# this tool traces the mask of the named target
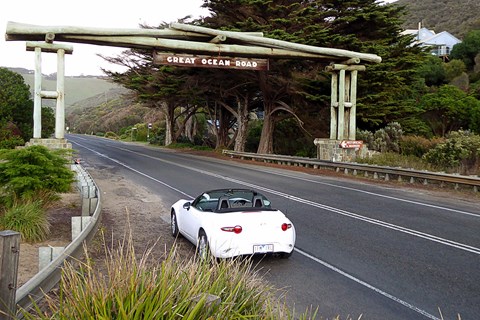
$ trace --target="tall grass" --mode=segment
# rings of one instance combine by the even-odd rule
[[[44,240],[49,235],[50,227],[45,210],[41,201],[28,201],[23,203],[17,202],[13,203],[11,207],[8,207],[2,215],[0,212],[0,229],[13,230],[19,232],[21,235],[22,240],[29,242],[35,242]]]
[[[294,316],[278,298],[281,293],[265,282],[250,260],[215,260],[203,261],[193,258],[185,260],[175,251],[175,246],[158,261],[151,256],[151,250],[136,258],[131,236],[116,248],[106,249],[104,267],[99,270],[88,256],[79,266],[68,262],[64,268],[58,295],[46,297],[46,308],[42,309],[38,306],[35,314],[23,312],[26,319],[195,319],[294,319],[316,318],[314,313]]]
[[[428,163],[420,158],[413,155],[403,155],[393,152],[384,152],[375,154],[368,158],[359,158],[355,159],[356,162],[382,166],[397,167],[419,170],[440,171],[440,168],[434,166]]]

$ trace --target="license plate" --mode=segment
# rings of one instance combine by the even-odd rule
[[[254,245],[253,248],[253,252],[256,253],[264,253],[273,252],[273,244],[266,244],[262,245]]]

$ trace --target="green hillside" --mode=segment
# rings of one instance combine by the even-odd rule
[[[447,31],[452,34],[461,39],[471,30],[476,29],[480,29],[480,0],[398,0],[392,5],[404,5],[407,9],[406,21],[404,25],[405,29],[418,29],[418,25],[421,21],[422,26],[433,30],[438,33],[443,31]]]
[[[124,89],[119,85],[109,82],[104,78],[93,76],[77,76],[73,77],[65,77],[65,103],[67,110],[68,107],[78,103],[85,99],[103,94],[104,94],[107,100],[111,89]],[[22,68],[7,68],[22,75],[26,84],[30,86],[33,97],[34,81],[34,71]],[[42,89],[56,91],[56,78],[51,76],[43,76],[42,81]],[[55,101],[44,99],[41,103],[45,106],[55,107]]]

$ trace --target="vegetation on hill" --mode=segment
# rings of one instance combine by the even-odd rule
[[[70,107],[66,113],[66,123],[70,131],[77,133],[100,134],[104,134],[108,132],[114,132],[120,135],[133,126],[139,123],[151,123],[155,122],[160,123],[163,119],[163,113],[159,110],[148,108],[137,102],[131,97],[125,94],[126,90],[113,89],[105,93],[100,94],[81,101]]]
[[[432,0],[398,0],[392,4],[406,6],[406,11],[405,22],[402,26],[406,29],[417,29],[420,22],[422,26],[433,30],[438,33],[443,31],[447,31],[461,39],[471,30],[480,29],[480,1],[476,0],[446,0],[442,1]]]
[[[110,89],[125,90],[117,84],[113,83],[106,78],[94,76],[70,76],[65,78],[65,102],[66,108],[83,100],[103,93],[108,96]],[[26,84],[30,87],[30,91],[33,96],[34,80],[34,71],[22,68],[6,68],[11,71],[19,74],[23,77]],[[42,89],[56,91],[56,74],[52,74],[50,75],[44,75],[42,79]],[[55,100],[42,99],[42,106],[55,107]]]

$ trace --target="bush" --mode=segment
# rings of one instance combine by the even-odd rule
[[[43,208],[41,201],[33,201],[35,202],[19,203],[15,203],[13,206],[6,210],[4,214],[0,216],[0,227],[7,230],[13,230],[19,232],[22,239],[28,242],[35,242],[44,240],[49,233],[50,224],[47,219],[45,210]]]
[[[106,132],[104,137],[107,138],[117,140],[119,139],[118,135],[116,133],[109,131],[110,132]]]
[[[355,162],[361,163],[365,163],[373,165],[385,166],[390,167],[397,167],[413,169],[418,170],[426,170],[435,171],[435,168],[431,164],[427,163],[420,158],[413,155],[402,155],[397,153],[389,152],[384,153],[380,153],[374,154],[370,157],[366,158],[357,158]]]
[[[435,147],[438,144],[444,141],[444,139],[428,139],[423,137],[417,136],[403,136],[399,142],[400,149],[400,153],[407,156],[412,155],[420,158],[425,154],[431,149]]]
[[[0,194],[11,199],[33,199],[37,193],[42,191],[63,192],[69,191],[74,180],[74,174],[67,165],[69,161],[67,157],[69,151],[61,150],[51,151],[45,147],[37,145],[25,148],[8,150],[0,150]]]
[[[12,149],[18,146],[21,146],[25,144],[24,140],[20,137],[16,136],[11,136],[13,137],[8,137],[10,138],[0,140],[0,149]]]
[[[448,170],[464,174],[478,174],[480,161],[480,136],[473,134],[468,131],[456,131],[448,134],[445,142],[439,144],[424,155],[425,160],[434,165],[442,167],[447,171]]]
[[[387,124],[385,128],[377,130],[374,134],[368,131],[357,130],[356,137],[357,135],[357,139],[364,141],[367,145],[369,149],[381,152],[387,152],[391,151],[395,152],[399,152],[400,148],[399,144],[401,139],[403,135],[403,131],[400,124],[396,122]]]

